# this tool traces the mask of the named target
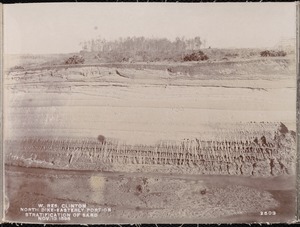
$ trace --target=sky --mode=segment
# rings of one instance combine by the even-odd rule
[[[216,48],[256,48],[272,47],[283,38],[296,38],[296,12],[295,3],[170,3],[41,3],[34,4],[13,4],[4,6],[4,54],[33,54],[66,53],[76,52],[80,50],[80,42],[99,37],[110,39],[116,39],[120,37],[137,36],[174,39],[180,37],[192,38],[198,36],[206,40],[207,45]]]

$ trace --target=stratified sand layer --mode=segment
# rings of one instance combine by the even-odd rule
[[[91,223],[108,222],[176,222],[198,222],[271,221],[283,222],[293,220],[295,212],[295,168],[296,82],[295,61],[288,58],[240,60],[233,62],[178,63],[166,65],[160,64],[113,64],[93,66],[64,66],[24,69],[6,72],[4,83],[5,91],[4,95],[6,187],[8,209],[7,220],[30,221],[19,213],[19,207],[35,206],[39,203],[87,203],[90,207],[106,206],[112,208],[113,212],[102,214],[95,219],[81,217],[73,222]],[[276,216],[261,216],[261,212],[274,212]],[[101,142],[97,140],[100,134],[107,140]]]

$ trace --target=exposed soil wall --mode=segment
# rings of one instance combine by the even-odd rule
[[[73,75],[77,75],[86,80],[95,76],[103,76],[108,70],[111,77],[114,73],[116,68],[120,70],[130,69],[145,73],[145,70],[163,71],[168,71],[168,75],[175,77],[178,76],[188,77],[192,76],[201,79],[221,79],[219,80],[242,78],[246,79],[247,77],[259,79],[276,79],[294,76],[296,72],[295,59],[280,57],[282,58],[244,59],[234,59],[230,61],[226,60],[198,62],[173,63],[169,62],[147,63],[143,62],[139,63],[111,63],[91,64],[57,65],[27,68],[16,69],[14,68],[10,69],[7,74],[9,78],[13,78],[20,82],[23,81],[30,82],[39,79],[39,77],[47,78],[49,81],[49,75],[53,80],[64,79]]]
[[[255,176],[276,176],[288,174],[294,174],[295,168],[296,153],[295,134],[293,131],[289,131],[283,124],[273,124],[277,127],[273,134],[273,139],[268,136],[259,136],[251,140],[235,140],[228,138],[209,141],[193,140],[186,140],[179,143],[163,142],[152,146],[148,145],[135,145],[121,144],[115,141],[107,141],[101,144],[98,140],[87,139],[83,140],[67,139],[58,140],[48,139],[27,138],[22,140],[8,140],[5,144],[6,164],[14,165],[60,169],[73,169],[88,170],[111,171],[125,171],[134,172],[138,171],[161,172],[174,172],[202,174],[234,175]]]

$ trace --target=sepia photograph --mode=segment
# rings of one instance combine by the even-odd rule
[[[297,220],[297,202],[296,95],[297,91],[296,52],[296,3],[147,3],[37,3],[3,5],[4,65],[3,82],[4,221],[24,223],[66,223],[70,224],[137,223],[291,223]]]

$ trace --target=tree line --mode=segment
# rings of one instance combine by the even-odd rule
[[[134,37],[121,38],[111,41],[101,38],[88,40],[80,43],[81,47],[81,53],[95,53],[99,59],[103,59],[117,61],[128,61],[132,60],[137,61],[149,61],[172,60],[182,60],[185,54],[200,50],[201,48],[205,48],[207,42],[198,36],[195,37],[188,39],[184,37],[178,37],[172,41],[166,38],[156,38]]]
[[[134,51],[152,51],[150,50],[159,51],[182,50],[198,50],[206,45],[206,40],[203,40],[198,36],[190,39],[186,39],[185,37],[178,37],[173,41],[166,38],[156,38],[134,37],[120,38],[116,40],[110,41],[103,38],[93,39],[79,43],[83,51],[94,52],[104,52],[116,50],[125,51],[133,50]]]

